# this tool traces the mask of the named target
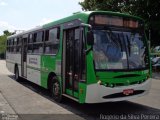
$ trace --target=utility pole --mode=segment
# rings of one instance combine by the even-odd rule
[[[149,51],[151,52],[151,30],[149,28],[149,39],[148,43],[149,47]]]

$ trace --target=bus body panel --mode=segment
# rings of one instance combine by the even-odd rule
[[[84,83],[79,83],[79,103],[85,103],[86,99],[86,91],[87,85]]]
[[[19,75],[21,75],[21,54],[13,54],[6,52],[6,65],[9,71],[13,73],[15,72],[15,66],[17,63],[19,70]]]
[[[55,74],[55,64],[56,56],[52,55],[42,55],[41,60],[41,86],[45,88],[47,88],[48,77],[51,72],[54,72]]]
[[[87,86],[86,95],[86,101],[84,102],[89,103],[94,103],[111,102],[118,101],[127,100],[138,97],[142,96],[146,94],[148,94],[149,90],[151,86],[151,79],[146,80],[144,83],[141,84],[137,84],[128,86],[117,87],[111,88],[103,86],[105,85],[100,85],[96,83],[94,84],[89,85]],[[103,98],[103,97],[115,94],[117,94],[117,93],[122,95],[124,90],[126,90],[127,89],[133,89],[134,91],[133,93],[137,91],[143,91],[145,92],[135,95],[124,95],[123,97],[119,97],[107,98],[108,99]]]
[[[38,85],[41,85],[41,56],[39,55],[27,55],[27,80],[28,80]]]

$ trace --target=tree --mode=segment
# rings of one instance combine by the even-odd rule
[[[14,33],[12,33],[7,30],[3,31],[4,35],[9,36],[13,34]]]
[[[7,30],[3,31],[4,34],[0,36],[0,59],[3,55],[3,58],[6,50],[6,41],[8,36],[12,35],[12,33]]]
[[[79,2],[79,3],[82,7],[82,10],[89,11],[98,10],[113,11],[119,11],[120,7],[119,5],[118,5],[121,0],[117,0],[116,2],[113,0],[84,0],[83,2]]]
[[[148,31],[150,28],[151,32],[151,40],[152,45],[155,45],[160,44],[160,39],[158,41],[158,38],[160,38],[160,10],[159,11],[160,5],[160,1],[156,0],[84,0],[83,2],[79,2],[79,3],[82,7],[82,10],[88,11],[88,10],[92,11],[93,10],[100,10],[111,11],[127,13],[133,15],[139,16],[143,18],[145,20]]]

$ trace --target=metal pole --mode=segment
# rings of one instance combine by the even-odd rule
[[[149,39],[148,43],[149,47],[149,51],[151,52],[151,30],[149,28]]]

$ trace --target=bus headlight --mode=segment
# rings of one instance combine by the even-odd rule
[[[100,85],[102,84],[102,81],[100,80],[99,79],[97,83]]]

